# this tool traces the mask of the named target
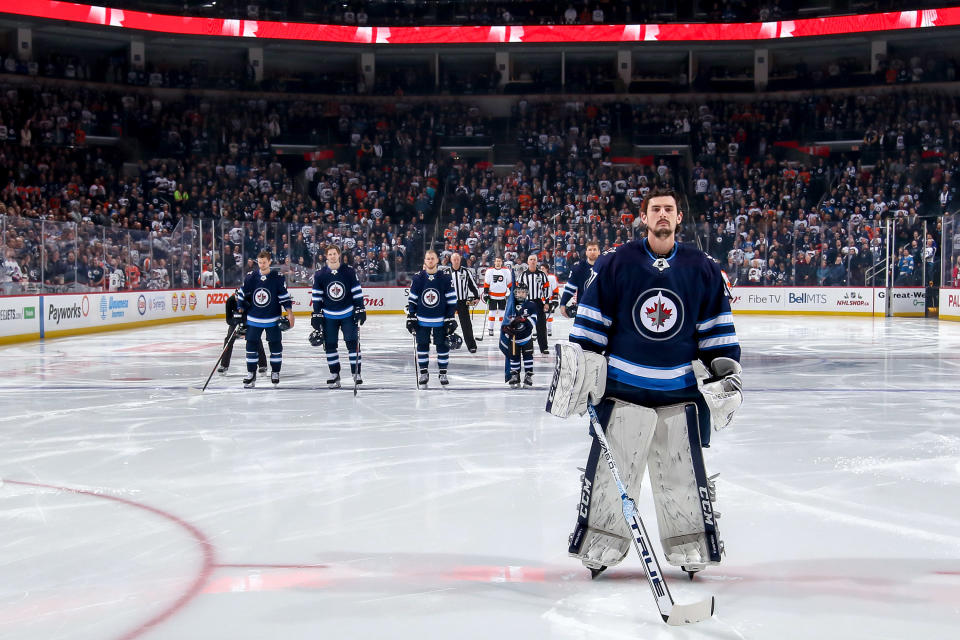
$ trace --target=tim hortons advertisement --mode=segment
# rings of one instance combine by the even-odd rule
[[[955,289],[941,288],[940,292],[939,311],[939,317],[942,319],[960,321],[960,289]]]

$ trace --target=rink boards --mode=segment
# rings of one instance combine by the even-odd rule
[[[233,289],[190,289],[184,290],[58,294],[0,297],[0,343],[16,342],[214,317],[223,317],[227,298]],[[735,313],[782,315],[822,315],[885,316],[887,291],[883,288],[849,287],[735,287],[731,306]],[[368,313],[403,313],[409,289],[401,287],[365,288],[365,302]],[[922,317],[924,313],[924,290],[918,287],[892,289],[892,315]],[[941,289],[940,294],[940,319],[960,321],[960,289]],[[291,288],[297,314],[310,313],[310,288]]]

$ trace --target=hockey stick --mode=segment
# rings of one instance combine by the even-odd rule
[[[475,336],[475,341],[483,341],[486,332],[486,328],[487,318],[489,314],[489,299],[486,303],[486,309],[484,313],[484,319],[482,327],[480,336],[478,337]]]
[[[633,543],[642,560],[645,573],[663,620],[669,625],[676,626],[694,623],[710,618],[714,614],[715,600],[713,596],[706,600],[689,604],[675,604],[665,581],[658,561],[643,523],[636,509],[635,502],[628,496],[599,419],[594,406],[588,402],[587,407],[589,412],[591,425],[621,496],[623,516],[633,535]]]
[[[191,388],[189,393],[196,394],[202,394],[207,387],[218,367],[220,366],[222,359],[228,348],[232,348],[234,342],[240,325],[235,324],[213,368],[201,389]]]
[[[357,336],[356,359],[356,365],[355,363],[356,371],[354,377],[353,394],[356,398],[358,391],[358,387],[357,380],[360,374],[360,335],[359,326],[357,326]]]
[[[418,355],[416,335],[413,333],[414,351],[415,377],[417,390],[420,390],[421,388],[419,381],[419,368]]]

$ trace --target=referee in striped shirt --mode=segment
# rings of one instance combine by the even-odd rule
[[[470,311],[470,307],[476,304],[480,297],[479,290],[475,279],[470,270],[461,266],[463,257],[455,252],[450,255],[450,273],[457,298],[457,313],[465,342],[470,353],[476,353],[477,345],[472,326]]]
[[[549,282],[546,275],[538,268],[538,257],[534,254],[530,254],[527,259],[527,270],[518,276],[518,281],[526,284],[529,294],[529,299],[534,301],[537,309],[536,326],[538,345],[542,354],[549,353],[547,338],[546,315],[547,304],[549,297]]]

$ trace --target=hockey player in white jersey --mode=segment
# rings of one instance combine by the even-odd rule
[[[510,268],[504,266],[502,258],[498,257],[494,261],[494,266],[487,269],[484,275],[484,300],[488,307],[488,317],[489,325],[488,332],[489,336],[494,336],[494,321],[502,323],[507,300],[514,281],[513,272]]]
[[[546,409],[557,416],[581,415],[593,404],[630,496],[637,496],[645,467],[649,467],[660,537],[667,561],[691,574],[720,561],[723,548],[716,525],[714,482],[706,474],[702,449],[709,446],[711,431],[727,427],[741,402],[740,351],[720,267],[701,251],[676,242],[675,233],[683,216],[673,190],[660,189],[650,192],[640,215],[646,234],[602,255],[582,290],[570,342],[558,344],[555,374]],[[633,538],[621,511],[621,498],[610,474],[599,465],[601,448],[591,426],[592,444],[582,482],[576,525],[570,537],[568,552],[582,561],[594,577],[624,559]]]

